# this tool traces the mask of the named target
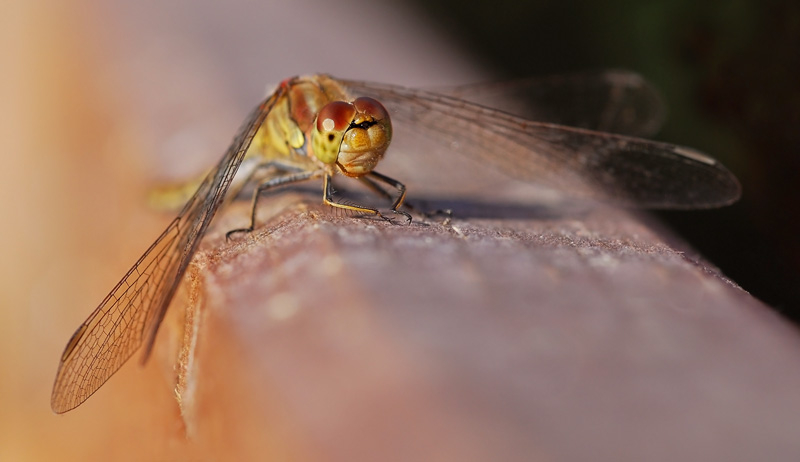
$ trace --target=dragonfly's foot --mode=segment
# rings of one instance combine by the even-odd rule
[[[392,219],[391,218],[384,215],[378,211],[375,211],[375,215],[380,218],[391,223],[393,223]]]
[[[254,228],[251,226],[252,227],[242,228],[236,229],[228,231],[225,236],[227,242],[228,241],[229,241],[232,235],[241,233],[245,233],[249,234],[249,233],[253,232]]]
[[[397,215],[401,215],[406,219],[406,223],[407,225],[411,223],[412,221],[412,217],[409,213],[405,212],[406,211],[392,209],[392,212]]]

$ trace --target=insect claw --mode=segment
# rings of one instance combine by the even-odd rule
[[[376,216],[382,219],[391,223],[394,223],[392,219],[393,218],[388,217],[384,215],[378,211],[375,212]]]
[[[410,214],[404,211],[391,209],[394,214],[401,215],[406,218],[406,225],[411,224],[412,220],[412,218]]]
[[[228,231],[225,235],[226,242],[229,242],[232,235],[240,233],[252,233],[253,229],[252,227],[247,227],[249,228],[241,228]]]

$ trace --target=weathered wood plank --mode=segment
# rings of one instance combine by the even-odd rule
[[[469,218],[482,212],[463,204],[449,224],[420,218],[407,227],[373,219],[337,216],[317,204],[317,198],[287,193],[265,202],[259,213],[264,225],[251,235],[225,243],[221,232],[246,216],[246,205],[219,221],[192,269],[198,338],[182,399],[189,435],[205,452],[312,460],[781,460],[800,451],[795,433],[800,407],[797,334],[775,315],[704,262],[674,249],[631,213],[597,205],[573,213],[539,210],[509,218]]]

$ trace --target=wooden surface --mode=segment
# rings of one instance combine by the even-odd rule
[[[794,429],[800,410],[797,334],[771,312],[695,256],[672,248],[631,213],[604,207],[587,207],[571,213],[534,209],[512,218],[469,216],[492,214],[464,203],[449,223],[419,217],[409,226],[372,219],[337,216],[317,204],[316,197],[289,193],[263,203],[259,213],[264,226],[247,236],[225,243],[220,233],[246,216],[246,204],[221,219],[193,264],[190,277],[195,316],[187,325],[198,332],[182,402],[187,432],[197,453],[298,460],[788,460],[800,451]]]

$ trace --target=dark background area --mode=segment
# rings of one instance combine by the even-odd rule
[[[800,3],[793,0],[704,2],[666,0],[644,1],[624,0],[534,1],[500,0],[474,3],[452,0],[411,1],[488,66],[511,77],[607,68],[625,68],[641,73],[663,92],[670,114],[657,139],[698,148],[723,162],[743,183],[743,199],[733,206],[711,211],[659,212],[659,217],[734,281],[790,319],[800,322],[800,174]]]

